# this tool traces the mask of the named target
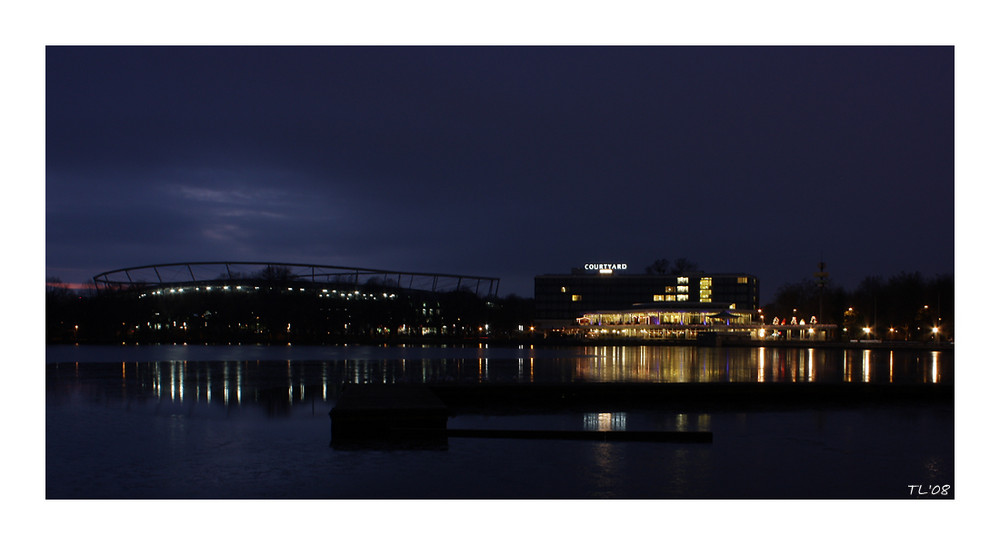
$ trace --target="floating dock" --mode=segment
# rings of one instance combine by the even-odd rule
[[[448,408],[429,388],[419,385],[402,385],[351,385],[341,394],[335,407],[330,411],[332,434],[354,434],[379,433],[396,430],[419,429],[445,429],[449,412]]]
[[[447,431],[447,437],[532,439],[549,440],[586,440],[609,441],[657,442],[686,443],[711,443],[713,438],[712,433],[707,431],[633,431],[625,430],[605,431],[583,430],[514,430],[492,429],[456,429]]]
[[[703,443],[712,443],[712,433],[707,431],[648,431],[626,430],[605,431],[583,430],[515,430],[493,429],[448,429],[447,422],[451,410],[430,387],[419,385],[395,384],[391,385],[352,385],[345,389],[334,408],[330,411],[331,425],[331,445],[344,448],[401,448],[436,449],[447,448],[447,437],[511,439],[625,441]]]
[[[447,448],[447,438],[445,434],[449,409],[430,389],[421,385],[394,384],[390,385],[349,385],[339,397],[336,406],[330,411],[331,425],[331,446],[344,449],[419,449],[442,450]]]

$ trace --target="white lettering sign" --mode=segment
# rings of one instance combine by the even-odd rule
[[[584,265],[584,270],[592,270],[604,273],[609,273],[612,271],[623,271],[627,269],[627,264],[623,263],[614,264],[610,263],[588,263]]]

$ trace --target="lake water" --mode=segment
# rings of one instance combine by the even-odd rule
[[[953,404],[936,402],[797,407],[663,408],[593,411],[554,408],[544,411],[467,411],[449,417],[449,428],[595,430],[712,431],[711,444],[554,440],[448,438],[445,445],[427,449],[385,448],[345,450],[330,447],[330,411],[345,386],[360,383],[478,384],[483,383],[672,382],[953,384],[954,360],[952,352],[779,348],[625,347],[407,347],[265,347],[257,346],[49,347],[46,356],[46,498],[331,498],[790,498],[955,498]]]

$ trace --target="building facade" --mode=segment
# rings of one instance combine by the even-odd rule
[[[777,338],[822,340],[828,338],[830,327],[815,323],[815,319],[796,321],[792,324],[778,324],[764,323],[759,312],[759,286],[757,276],[745,273],[709,273],[698,271],[672,275],[646,274],[630,274],[626,264],[589,264],[568,274],[548,274],[535,277],[535,325],[543,331],[557,331],[586,338],[689,340],[708,338],[772,339]]]
[[[710,274],[699,271],[680,275],[629,274],[626,266],[600,268],[588,265],[569,274],[548,274],[535,277],[536,323],[542,327],[560,327],[570,325],[585,314],[600,311],[629,310],[636,305],[655,305],[673,308],[705,309],[718,311],[725,309],[756,313],[759,303],[759,289],[757,277],[749,274]]]
[[[138,343],[174,342],[213,343],[227,342],[324,344],[342,341],[422,337],[473,338],[490,333],[490,322],[495,313],[499,278],[435,273],[422,273],[321,265],[268,262],[187,262],[133,267],[105,272],[93,277],[103,318],[92,329],[101,331],[101,337],[115,342]]]

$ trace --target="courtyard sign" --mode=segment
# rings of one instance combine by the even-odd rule
[[[614,264],[610,263],[588,263],[584,265],[584,270],[597,271],[602,274],[610,274],[614,271],[623,271],[627,269],[627,264],[623,263]]]

